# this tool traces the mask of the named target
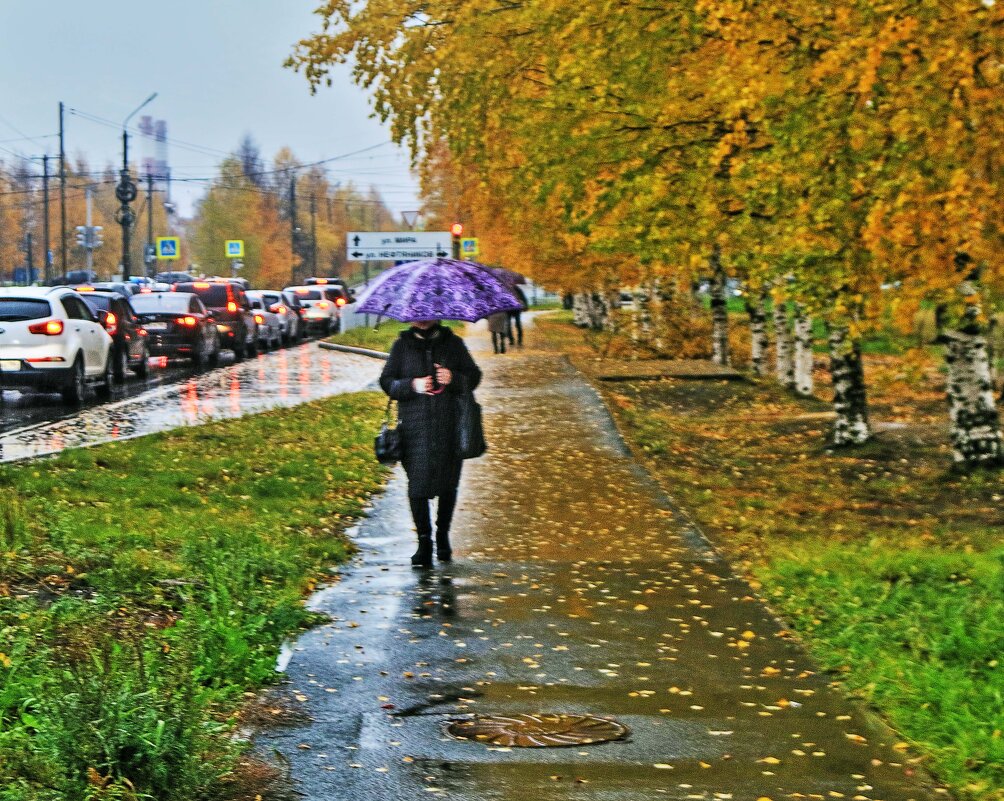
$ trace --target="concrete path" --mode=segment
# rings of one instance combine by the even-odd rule
[[[833,691],[758,598],[730,570],[626,452],[598,395],[562,358],[532,350],[532,329],[527,350],[493,357],[477,330],[468,340],[487,376],[478,397],[484,404],[491,451],[466,465],[455,529],[456,563],[424,572],[407,566],[413,543],[403,474],[398,473],[357,532],[362,560],[313,602],[334,619],[301,637],[287,666],[290,693],[311,715],[314,723],[264,734],[259,742],[285,755],[302,796],[319,801],[423,798],[642,801],[664,797],[694,799],[920,799],[929,797],[889,736],[871,726]],[[446,737],[444,723],[467,714],[523,713],[587,713],[616,718],[632,729],[628,740],[606,744],[549,749],[496,748]]]

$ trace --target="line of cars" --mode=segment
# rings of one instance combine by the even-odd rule
[[[341,309],[353,300],[350,290],[338,279],[307,279],[306,284],[278,290],[250,290],[242,279],[196,279],[180,273],[174,283],[147,284],[95,283],[73,286],[0,288],[0,388],[27,388],[60,392],[67,404],[81,403],[90,384],[101,394],[106,395],[131,372],[145,379],[151,355],[187,359],[198,368],[217,364],[221,350],[231,350],[237,362],[266,350],[292,344],[313,333],[326,334],[340,331]]]

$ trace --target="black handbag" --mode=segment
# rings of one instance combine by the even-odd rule
[[[461,459],[467,459],[479,457],[487,451],[487,445],[484,434],[481,408],[474,398],[473,392],[462,392],[457,397],[457,450]]]
[[[385,413],[385,419],[382,424],[380,431],[374,440],[374,450],[377,460],[383,464],[393,464],[401,460],[403,451],[402,446],[401,425],[399,421],[391,428],[390,412],[392,400],[389,398]]]

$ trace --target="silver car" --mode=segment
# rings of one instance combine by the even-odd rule
[[[248,290],[246,294],[258,326],[258,334],[259,350],[278,349],[283,343],[283,328],[279,314],[270,309],[271,303],[264,298],[264,294],[274,294],[259,290]]]
[[[289,345],[302,338],[301,323],[300,318],[295,309],[291,308],[289,303],[281,292],[273,290],[261,290],[260,294],[266,309],[278,315],[282,331],[282,337],[284,344]]]

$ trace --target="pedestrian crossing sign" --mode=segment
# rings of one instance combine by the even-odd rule
[[[244,240],[228,240],[225,242],[226,248],[226,254],[227,258],[235,259],[239,259],[243,258],[245,254],[244,249]]]
[[[477,238],[461,238],[461,252],[464,257],[475,257],[479,255],[478,240]]]
[[[177,237],[158,237],[156,241],[156,256],[158,259],[171,260],[176,260],[180,258],[180,239]]]

